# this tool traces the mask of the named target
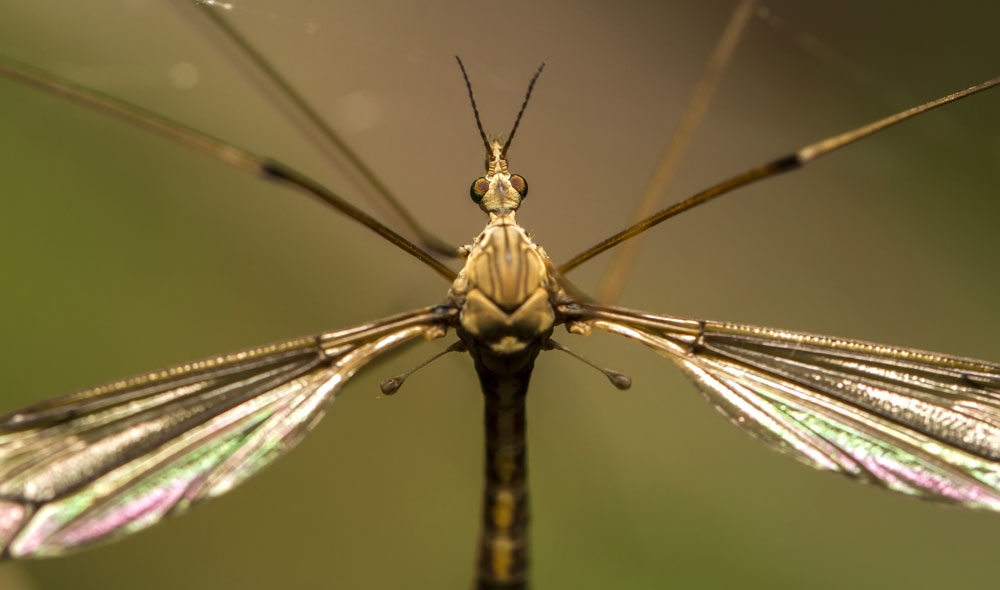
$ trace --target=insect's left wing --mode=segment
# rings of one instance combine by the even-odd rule
[[[678,364],[691,377],[714,406],[733,423],[770,446],[814,468],[833,471],[906,494],[978,508],[1000,510],[1000,365],[916,350],[752,326],[664,317],[582,304],[570,304],[561,310],[581,332],[592,326],[637,340]]]
[[[337,332],[327,333],[194,362],[53,399],[0,417],[0,548],[4,557],[37,557],[57,555],[89,543],[116,538],[151,525],[202,500],[225,493],[294,446],[322,416],[344,382],[375,357],[413,338],[441,336],[452,311],[446,307],[430,308]]]

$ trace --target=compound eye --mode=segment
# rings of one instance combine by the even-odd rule
[[[480,177],[473,182],[470,188],[470,197],[474,203],[479,204],[490,188],[490,182],[484,177]]]
[[[528,186],[526,180],[522,176],[514,174],[515,175],[511,175],[509,182],[516,192],[520,195],[522,199],[526,198],[528,190]]]

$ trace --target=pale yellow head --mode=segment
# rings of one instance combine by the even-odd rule
[[[492,140],[491,145],[492,154],[488,162],[486,176],[476,179],[470,189],[470,197],[482,210],[490,215],[491,220],[501,217],[513,218],[514,214],[527,194],[528,186],[524,178],[518,175],[509,173],[501,144],[498,140]]]

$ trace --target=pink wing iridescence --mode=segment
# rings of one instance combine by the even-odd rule
[[[5,557],[47,557],[141,530],[204,499],[223,494],[292,448],[321,418],[345,381],[374,357],[418,336],[434,337],[440,334],[440,310],[427,309],[351,329],[293,340],[182,365],[65,396],[0,417],[0,546]]]
[[[678,364],[689,375],[714,406],[732,422],[770,446],[814,468],[834,471],[905,494],[977,508],[1000,510],[1000,365],[928,352],[759,327],[664,317],[595,306],[578,306],[572,310],[585,323],[642,342]]]

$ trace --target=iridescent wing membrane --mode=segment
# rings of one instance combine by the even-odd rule
[[[856,479],[915,496],[977,508],[1000,510],[1000,365],[922,351],[759,327],[647,315],[615,308],[574,304],[562,310],[585,324],[641,342],[678,364],[724,416],[762,442],[814,468],[839,472]]]
[[[443,307],[426,309],[337,332],[298,339],[190,363],[64,396],[0,417],[0,546],[5,557],[36,557],[57,555],[93,542],[113,539],[149,526],[204,499],[223,494],[289,450],[319,421],[345,381],[376,356],[418,336],[438,337],[450,311]]]

